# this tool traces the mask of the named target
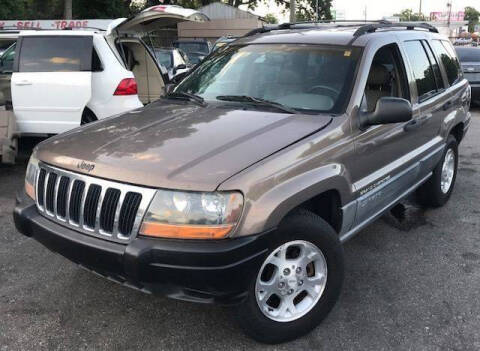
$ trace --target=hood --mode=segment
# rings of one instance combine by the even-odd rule
[[[203,107],[185,103],[160,100],[145,107],[120,116],[100,121],[51,138],[40,144],[37,151],[38,159],[49,164],[76,172],[122,182],[159,188],[206,191],[213,191],[226,179],[275,152],[325,127],[331,122],[332,118],[326,115],[309,115],[276,113],[256,110],[244,110],[232,105],[211,105]],[[90,167],[84,167],[86,162]]]
[[[154,31],[177,24],[177,23],[187,21],[198,21],[200,22],[209,21],[208,17],[202,13],[192,9],[185,8],[175,5],[158,5],[146,9],[142,11],[137,15],[130,18],[121,18],[114,21],[108,26],[107,35],[117,31],[123,34],[129,34],[146,33]]]

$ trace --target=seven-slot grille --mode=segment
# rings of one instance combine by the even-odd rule
[[[37,207],[44,216],[78,231],[91,235],[119,242],[129,242],[137,233],[146,210],[155,193],[154,189],[146,188],[108,181],[51,167],[40,163],[40,169],[37,175],[36,189]]]

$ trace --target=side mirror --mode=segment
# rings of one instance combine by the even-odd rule
[[[176,66],[175,69],[176,70],[185,69],[187,68],[186,64],[180,64]]]
[[[412,116],[412,108],[410,103],[407,99],[392,97],[382,97],[377,102],[375,110],[371,112],[360,113],[360,126],[362,129],[371,125],[376,125],[396,123],[405,122],[411,120]]]

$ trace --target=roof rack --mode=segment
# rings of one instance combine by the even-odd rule
[[[354,33],[354,38],[365,34],[374,32],[378,29],[389,28],[405,28],[409,30],[413,30],[416,28],[425,29],[431,32],[438,33],[438,29],[430,24],[423,22],[392,22],[384,20],[369,21],[361,20],[319,20],[321,21],[309,22],[303,22],[289,23],[289,22],[276,25],[268,25],[257,28],[245,34],[244,38],[255,34],[269,32],[273,30],[300,29],[322,28],[325,29],[338,28],[359,27]]]
[[[438,33],[438,29],[430,24],[423,22],[399,22],[379,21],[381,22],[368,24],[362,26],[355,31],[354,36],[356,37],[360,36],[364,34],[371,33],[375,32],[377,29],[390,28],[405,28],[408,30],[414,30],[415,28],[424,29],[428,30],[429,32]]]

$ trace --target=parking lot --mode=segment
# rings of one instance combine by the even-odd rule
[[[480,210],[478,206],[480,191],[480,113],[478,109],[473,111],[473,123],[461,147],[458,177],[451,200],[445,207],[424,212],[409,205],[406,218],[401,222],[388,216],[370,226],[345,245],[346,259],[346,273],[344,287],[339,303],[322,325],[309,335],[291,343],[275,346],[270,349],[362,350],[480,350]],[[194,350],[269,349],[249,339],[241,333],[228,309],[220,307],[179,302],[140,293],[95,276],[47,250],[35,241],[21,235],[15,230],[11,214],[14,206],[16,191],[22,187],[27,155],[16,167],[0,165],[0,350],[50,350],[93,349]]]

